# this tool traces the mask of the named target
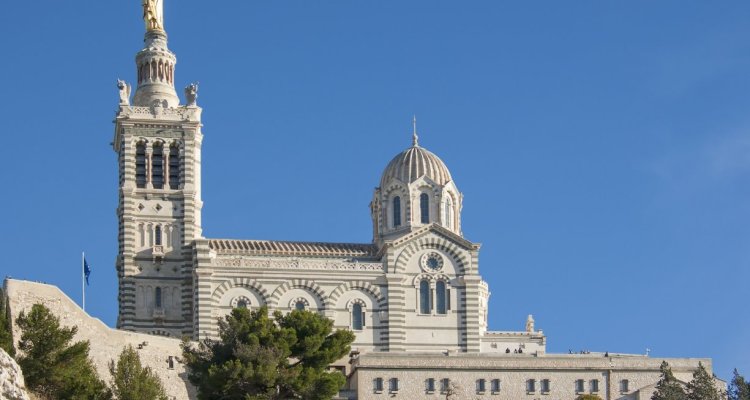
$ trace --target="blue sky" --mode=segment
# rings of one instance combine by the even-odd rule
[[[466,238],[482,244],[480,271],[491,287],[490,326],[497,330],[521,330],[529,312],[547,334],[549,352],[579,350],[642,353],[649,347],[654,357],[713,357],[716,374],[727,379],[733,367],[750,376],[750,322],[747,290],[750,279],[750,78],[750,2],[614,1],[539,2],[521,1],[268,1],[219,2],[166,0],[166,25],[177,60],[176,80],[180,88],[193,81],[200,82],[199,103],[204,109],[203,190],[206,237],[361,242],[372,240],[368,204],[386,162],[410,144],[411,116],[416,113],[421,144],[444,159],[464,196],[463,227]],[[0,149],[1,270],[6,275],[56,284],[77,301],[80,297],[80,251],[85,250],[94,269],[88,296],[88,311],[112,326],[116,318],[117,164],[111,146],[118,77],[134,82],[134,54],[141,48],[143,28],[138,0],[77,3],[42,0],[4,4],[0,15],[2,144]]]

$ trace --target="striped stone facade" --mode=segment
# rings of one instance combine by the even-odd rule
[[[300,308],[315,311],[333,320],[335,328],[350,329],[356,333],[351,362],[341,359],[341,366],[351,370],[348,398],[430,398],[451,393],[425,389],[425,381],[451,375],[461,382],[462,397],[527,398],[573,398],[571,377],[581,375],[590,381],[607,378],[605,399],[639,399],[639,391],[613,391],[614,364],[633,368],[616,377],[631,383],[645,395],[657,379],[655,362],[644,357],[617,356],[573,357],[547,355],[545,333],[535,329],[531,315],[524,332],[489,332],[487,326],[489,286],[479,275],[479,245],[464,238],[461,227],[462,195],[443,160],[419,145],[415,124],[412,146],[395,156],[386,167],[369,206],[374,230],[372,243],[309,243],[284,241],[204,239],[201,228],[201,150],[203,139],[200,108],[196,105],[197,85],[186,88],[186,105],[180,105],[173,81],[176,58],[167,47],[166,33],[149,31],[137,57],[139,80],[132,106],[128,86],[121,85],[120,106],[116,116],[113,146],[118,155],[119,177],[118,231],[119,329],[173,337],[216,338],[219,320],[236,307],[256,309],[264,305],[273,311],[289,312]],[[490,376],[504,382],[503,392],[466,388]],[[555,386],[546,393],[523,386],[529,379],[554,380]],[[379,379],[393,379],[410,385],[389,390],[372,385]],[[696,360],[675,359],[685,376],[697,366]]]

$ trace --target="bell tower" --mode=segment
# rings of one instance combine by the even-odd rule
[[[137,84],[131,105],[130,85],[118,80],[120,94],[112,145],[117,155],[119,174],[119,198],[117,214],[119,224],[116,266],[119,284],[118,298],[119,308],[117,328],[171,336],[192,335],[192,299],[193,249],[195,240],[201,238],[201,147],[202,139],[201,108],[196,105],[198,85],[192,84],[185,89],[185,104],[181,104],[174,87],[176,58],[169,49],[163,23],[163,0],[143,0],[144,20],[146,24],[145,45],[136,55]]]

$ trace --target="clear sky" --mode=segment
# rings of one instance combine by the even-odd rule
[[[178,59],[176,79],[180,89],[192,81],[200,82],[199,103],[204,109],[203,183],[203,228],[206,237],[361,242],[372,240],[368,204],[386,162],[410,144],[411,118],[416,113],[421,144],[444,159],[464,197],[463,226],[466,239],[482,243],[480,271],[491,288],[490,327],[496,330],[522,330],[528,313],[547,334],[549,352],[579,350],[642,353],[649,347],[653,357],[712,357],[719,377],[727,379],[733,367],[750,376],[750,200],[750,1],[461,1],[423,0],[231,1],[166,0],[166,28]],[[76,301],[80,299],[80,253],[84,249],[93,268],[87,310],[110,325],[116,321],[117,163],[111,146],[118,78],[135,81],[134,54],[141,48],[143,31],[139,0],[78,2],[43,0],[4,2],[0,16],[0,94],[1,270],[5,275],[57,284]]]

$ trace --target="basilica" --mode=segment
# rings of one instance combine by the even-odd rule
[[[489,287],[480,274],[478,255],[481,247],[463,236],[461,227],[462,195],[447,166],[439,157],[420,145],[416,127],[410,145],[386,163],[370,204],[373,237],[371,243],[335,243],[207,238],[202,235],[201,150],[204,141],[197,85],[189,85],[180,99],[174,81],[176,58],[168,47],[161,1],[143,1],[146,29],[143,48],[137,53],[134,94],[129,83],[121,81],[113,144],[119,167],[119,249],[116,265],[119,282],[118,329],[171,337],[216,338],[219,319],[235,307],[256,308],[264,306],[284,312],[300,308],[317,312],[333,320],[336,328],[351,329],[356,335],[352,355],[338,366],[349,376],[342,398],[361,399],[395,397],[410,399],[439,397],[523,399],[528,398],[571,399],[580,394],[592,393],[606,399],[650,399],[662,360],[635,354],[547,354],[545,337],[529,315],[524,332],[489,332],[487,325]],[[710,359],[670,359],[677,378],[688,381],[699,360],[710,367]]]

